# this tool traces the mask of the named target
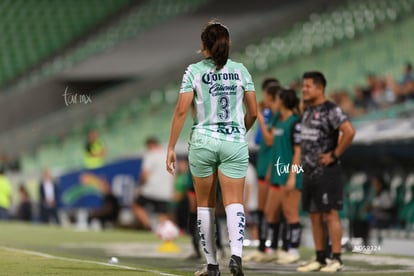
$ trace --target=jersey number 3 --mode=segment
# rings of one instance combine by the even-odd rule
[[[225,121],[229,119],[230,117],[230,110],[229,106],[230,100],[228,96],[221,96],[219,99],[219,104],[221,109],[218,112],[218,118],[221,120]]]

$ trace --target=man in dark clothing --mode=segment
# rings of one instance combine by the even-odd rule
[[[40,204],[40,218],[42,222],[47,223],[53,221],[59,225],[58,208],[58,191],[56,183],[53,179],[48,169],[44,169],[42,179],[39,186]]]
[[[301,162],[303,166],[302,201],[303,209],[308,212],[311,220],[316,253],[316,260],[300,266],[297,271],[306,272],[312,271],[333,272],[341,270],[343,266],[340,256],[341,248],[342,228],[338,213],[342,209],[343,199],[343,185],[341,179],[341,168],[339,158],[352,142],[355,131],[348,118],[336,104],[326,100],[325,95],[326,80],[323,74],[319,72],[306,72],[303,76],[303,84],[302,88],[303,96],[306,106],[302,119],[301,128],[302,133],[301,148]],[[327,264],[325,260],[326,232],[324,224],[326,222],[332,245],[333,260]]]

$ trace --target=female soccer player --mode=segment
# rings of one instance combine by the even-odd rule
[[[301,229],[299,214],[299,209],[301,193],[300,192],[302,177],[301,178],[302,169],[300,163],[300,128],[298,112],[299,101],[294,90],[288,89],[283,89],[276,97],[276,104],[279,109],[279,116],[275,116],[273,121],[271,130],[268,129],[263,119],[259,114],[258,119],[263,133],[263,137],[267,145],[272,145],[272,166],[270,167],[271,175],[271,185],[266,202],[265,211],[265,217],[270,227],[276,229],[280,218],[280,212],[282,211],[287,221],[288,237],[290,237],[290,245],[289,251],[284,254],[279,252],[277,262],[281,264],[296,262],[299,258],[298,248],[300,243]]]
[[[214,223],[214,216],[216,201],[216,179],[219,179],[227,220],[231,254],[229,266],[232,275],[244,276],[241,259],[245,226],[245,217],[243,205],[243,196],[245,177],[248,164],[248,148],[245,136],[256,120],[257,106],[254,85],[251,77],[245,66],[229,59],[230,42],[229,31],[227,27],[217,22],[209,22],[201,33],[202,51],[205,59],[197,63],[189,65],[184,74],[178,101],[172,121],[166,164],[167,169],[170,173],[174,172],[176,157],[174,149],[188,112],[192,103],[195,107],[195,114],[189,146],[189,159],[190,169],[193,176],[197,202],[197,222],[202,246],[207,262],[208,275],[220,275],[216,254],[214,236],[215,230]]]

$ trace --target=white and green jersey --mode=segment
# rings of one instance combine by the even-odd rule
[[[194,100],[195,114],[193,126],[193,132],[197,132],[203,134],[225,141],[244,142],[246,131],[244,120],[245,113],[243,105],[244,93],[247,91],[255,91],[254,85],[251,76],[243,64],[234,62],[229,59],[226,64],[221,70],[217,71],[214,62],[210,59],[206,59],[197,63],[189,65],[184,74],[182,83],[180,93],[194,92]]]

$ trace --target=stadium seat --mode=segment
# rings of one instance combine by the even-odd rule
[[[121,7],[128,3],[128,0],[121,0],[117,1],[111,0],[94,0],[81,2],[75,1],[62,1],[64,2],[50,1],[17,0],[13,1],[2,1],[0,4],[0,11],[3,11],[2,16],[2,36],[0,40],[3,55],[9,57],[6,59],[0,58],[0,71],[8,72],[0,77],[0,86],[9,80],[20,75],[70,43],[82,34],[91,29],[104,19],[116,11]]]
[[[334,88],[352,89],[355,84],[364,82],[366,72],[378,68],[384,68],[387,74],[400,74],[401,66],[410,56],[411,50],[410,45],[414,45],[414,39],[411,34],[414,27],[414,20],[412,16],[414,0],[399,0],[395,1],[383,1],[382,5],[374,1],[350,1],[346,4],[326,13],[310,15],[309,20],[296,25],[285,34],[267,37],[257,44],[250,44],[241,52],[233,54],[233,59],[242,61],[251,71],[254,79],[265,75],[274,75],[284,81],[288,81],[298,78],[300,73],[317,65],[319,70],[326,72],[329,89]],[[129,153],[132,146],[138,151],[143,149],[145,137],[154,134],[153,126],[158,126],[157,130],[162,142],[167,140],[170,122],[177,96],[178,82],[173,82],[163,88],[159,87],[148,96],[135,99],[128,104],[117,107],[115,111],[100,119],[102,131],[107,133],[107,145],[115,144],[116,150],[110,153],[110,158]],[[167,19],[171,16],[190,10],[203,3],[204,0],[195,1],[181,0],[178,9],[160,3],[163,1],[151,1],[137,9],[132,9],[128,16],[87,42],[72,53],[58,59],[52,66],[41,71],[45,75],[52,74],[80,60],[133,35],[136,35],[161,21],[151,21],[156,17]],[[361,121],[370,120],[374,118],[386,118],[398,116],[414,106],[408,105],[366,115]],[[84,127],[70,131],[74,140],[83,141],[85,134]],[[360,200],[361,194],[359,185],[352,184],[351,196],[353,200]],[[117,133],[126,133],[130,133],[132,144],[122,142]],[[67,160],[65,167],[70,169],[74,165]],[[189,132],[191,124],[187,123],[185,132]],[[381,26],[381,32],[373,31],[377,26]],[[390,44],[389,40],[397,40],[400,42]],[[0,78],[8,73],[0,71]],[[62,155],[57,148],[55,155]],[[144,120],[140,114],[148,114]],[[379,9],[385,10],[385,12],[375,12]],[[361,58],[349,58],[356,56]]]
[[[57,73],[91,56],[113,47],[121,42],[131,38],[173,17],[192,10],[209,0],[190,0],[172,1],[154,0],[152,1],[147,1],[130,9],[127,14],[112,25],[106,28],[84,41],[76,48],[62,55],[57,57],[47,64],[43,64],[40,68],[25,78],[19,83],[19,87],[24,87],[46,77]],[[126,0],[106,0],[102,1],[96,0],[84,2],[81,6],[68,3],[65,5],[71,5],[72,12],[69,13],[61,12],[56,15],[52,12],[56,10],[61,11],[65,11],[65,7],[60,7],[57,1],[55,5],[46,9],[51,12],[51,20],[46,22],[44,26],[55,25],[62,27],[57,31],[53,28],[47,28],[50,39],[47,39],[46,49],[42,58],[44,58],[65,45],[72,39],[78,35],[89,29],[107,15],[125,5],[130,1]],[[91,15],[81,11],[88,10],[94,11]],[[37,1],[31,0],[34,6]],[[17,0],[23,3],[24,0]],[[54,45],[58,42],[59,46]],[[57,37],[61,35],[66,37]],[[92,20],[96,17],[96,21]],[[33,25],[37,25],[35,21]],[[26,46],[31,46],[31,43]]]

